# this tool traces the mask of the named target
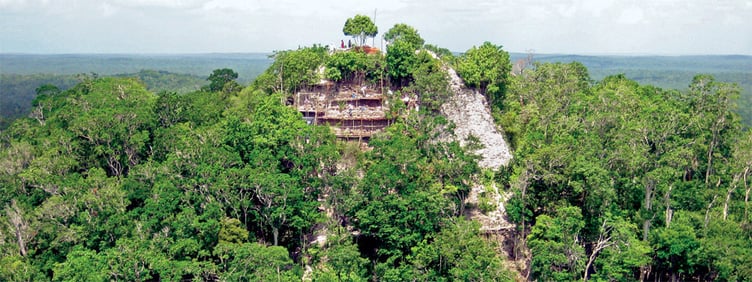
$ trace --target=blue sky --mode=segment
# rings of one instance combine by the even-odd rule
[[[200,53],[223,52],[265,52],[295,48],[316,43],[338,45],[340,40],[347,39],[341,32],[345,19],[359,13],[373,17],[375,11],[380,36],[396,23],[402,22],[416,27],[427,42],[456,51],[463,51],[486,40],[503,46],[506,51],[518,52],[592,54],[647,54],[670,55],[695,54],[752,54],[752,0],[538,0],[518,1],[496,0],[462,1],[436,0],[341,0],[288,1],[284,0],[0,0],[0,52],[45,53]]]

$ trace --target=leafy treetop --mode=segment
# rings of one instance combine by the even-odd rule
[[[227,68],[221,69],[215,69],[212,74],[206,79],[210,81],[209,90],[213,92],[219,92],[226,88],[225,87],[227,83],[234,82],[234,80],[238,78],[238,73],[231,69]]]
[[[476,87],[487,96],[492,105],[496,105],[500,104],[503,98],[504,90],[511,67],[508,53],[502,49],[502,46],[493,44],[489,42],[484,42],[481,46],[477,47],[474,46],[463,55],[458,62],[457,68],[457,72],[469,87]]]
[[[396,24],[384,34],[384,39],[391,43],[398,41],[404,41],[410,44],[414,49],[418,49],[422,47],[425,42],[423,38],[421,38],[417,30],[411,26],[403,23]]]
[[[348,18],[343,28],[344,35],[351,36],[356,39],[360,41],[360,45],[364,45],[366,38],[375,37],[378,33],[378,28],[368,16],[358,14],[352,18]]]

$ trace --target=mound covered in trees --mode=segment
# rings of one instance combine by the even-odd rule
[[[700,74],[685,92],[640,85],[619,75],[593,82],[582,64],[535,64],[511,77],[508,55],[501,47],[487,42],[459,56],[416,39],[413,28],[396,25],[386,55],[355,52],[331,52],[321,45],[276,53],[271,67],[249,86],[239,87],[231,70],[215,70],[208,88],[184,94],[150,92],[135,78],[87,78],[67,91],[49,91],[34,100],[32,116],[13,121],[0,140],[0,281],[44,280],[67,281],[131,280],[274,281],[506,281],[528,279],[541,281],[670,279],[677,280],[743,280],[752,277],[752,247],[749,206],[752,135],[741,127],[733,108],[739,88]],[[338,141],[329,126],[308,125],[294,104],[294,93],[318,85],[322,79],[343,83],[358,81],[389,96],[389,126],[372,137],[367,151],[352,143]],[[440,113],[453,91],[444,65],[452,66],[468,86],[482,94],[513,150],[511,163],[497,171],[480,168],[474,146],[439,140],[453,125]],[[464,216],[470,189],[480,182],[514,195],[505,203],[509,221],[516,225],[515,233],[498,243],[481,232],[480,224]],[[407,111],[402,97],[412,97],[420,106]]]

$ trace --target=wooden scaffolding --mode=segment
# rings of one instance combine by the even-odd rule
[[[331,126],[339,139],[349,140],[367,141],[373,134],[382,130],[388,125],[384,103],[384,95],[380,92],[364,86],[356,87],[348,85],[342,85],[336,89],[317,87],[310,90],[296,93],[295,104],[297,108],[308,122],[312,124]]]

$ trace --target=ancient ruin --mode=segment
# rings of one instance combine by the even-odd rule
[[[295,94],[295,105],[309,124],[328,125],[332,127],[337,137],[346,140],[367,141],[373,134],[382,130],[390,123],[385,113],[388,109],[381,89],[369,87],[364,85],[344,84],[334,84],[327,81],[307,90]]]

